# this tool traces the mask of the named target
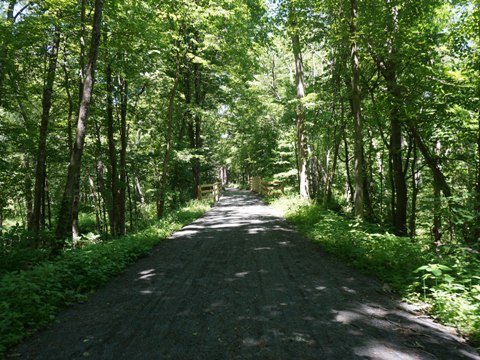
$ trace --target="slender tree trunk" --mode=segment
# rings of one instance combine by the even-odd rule
[[[108,202],[107,197],[107,192],[103,174],[104,165],[99,159],[99,155],[102,150],[102,144],[101,139],[100,128],[98,122],[94,121],[95,130],[96,152],[95,158],[96,167],[95,171],[96,175],[96,183],[98,187],[99,191],[98,200],[99,211],[101,219],[101,227],[100,232],[108,233],[108,224],[106,213],[106,208],[105,204]]]
[[[82,92],[82,100],[80,105],[74,146],[68,169],[67,180],[61,203],[57,225],[56,234],[58,241],[54,250],[61,250],[64,245],[64,241],[69,235],[71,230],[71,226],[75,185],[75,180],[80,177],[81,163],[86,133],[86,128],[88,117],[88,112],[92,96],[96,61],[100,41],[103,0],[95,0],[95,9],[90,50],[85,79]]]
[[[136,175],[134,180],[135,182],[135,188],[137,193],[139,197],[140,203],[142,208],[142,210],[145,205],[145,197],[143,193],[141,185],[140,180]]]
[[[27,228],[28,230],[32,230],[33,199],[32,194],[32,176],[31,172],[29,154],[25,154],[24,157],[23,164],[25,171],[24,187],[25,205],[26,210]]]
[[[95,182],[93,178],[89,172],[88,176],[88,180],[94,205],[95,209],[96,221],[96,227],[97,231],[101,232],[102,229],[101,224],[101,209],[100,204],[99,197],[96,190]]]
[[[96,177],[99,190],[100,194],[99,201],[100,201],[102,219],[102,230],[104,233],[108,233],[108,226],[109,224],[107,220],[107,205],[106,207],[107,199],[106,201],[107,196],[107,192],[105,183],[104,178],[104,167],[102,162],[97,160],[96,165]],[[101,197],[102,201],[100,199]]]
[[[112,72],[110,63],[108,64],[106,70],[107,101],[107,134],[109,154],[110,170],[109,174],[110,178],[110,195],[109,208],[110,228],[111,236],[116,237],[119,233],[119,210],[120,212],[119,199],[118,172],[117,165],[116,148],[115,144],[114,133],[113,94]]]
[[[195,103],[198,108],[201,108],[203,103],[203,98],[202,94],[203,90],[202,70],[198,64],[195,64],[195,73],[194,71],[195,79],[194,85],[195,93]],[[197,155],[201,155],[203,145],[201,137],[201,130],[202,120],[200,115],[197,112],[194,117],[195,137],[195,147]],[[201,183],[201,166],[200,159],[196,158],[194,161],[194,179],[195,189],[198,189],[198,187]]]
[[[120,171],[119,191],[118,202],[118,235],[122,236],[126,234],[126,198],[127,176],[126,160],[128,143],[127,142],[128,133],[126,121],[127,114],[128,94],[128,82],[125,80],[121,80],[122,87],[120,120],[120,140],[121,146],[119,163]]]
[[[480,102],[477,100],[480,99],[480,77],[477,75],[476,81],[477,113],[478,124],[477,135],[477,152],[476,175],[475,194],[474,198],[475,223],[472,230],[472,236],[469,241],[476,244],[480,244]],[[476,24],[477,44],[480,42],[480,1],[477,0],[475,3],[474,13],[476,18]],[[480,67],[480,50],[477,45],[476,52],[476,68],[479,69]]]
[[[343,136],[344,143],[345,159],[345,167],[346,171],[347,183],[349,194],[348,199],[350,204],[354,204],[354,197],[353,199],[354,194],[353,187],[351,179],[350,166],[350,158],[347,139],[346,133],[344,131]]]
[[[4,82],[6,74],[6,70],[8,66],[7,62],[9,61],[9,48],[8,43],[9,41],[7,37],[3,38],[5,39],[1,39],[0,58],[0,106],[4,105]],[[14,10],[17,0],[10,0],[8,4],[6,18],[7,24],[13,25],[14,19]]]
[[[392,220],[394,233],[399,236],[407,236],[407,217],[408,197],[405,173],[403,169],[402,140],[402,127],[403,119],[401,115],[402,101],[402,95],[397,77],[398,55],[394,45],[395,37],[398,32],[398,10],[396,6],[392,4],[390,0],[386,0],[386,4],[390,9],[391,14],[387,19],[387,27],[388,39],[386,45],[388,53],[388,58],[383,58],[377,55],[373,57],[378,70],[382,75],[386,82],[387,92],[390,97],[392,102],[389,116],[390,120],[390,140],[389,155],[391,159],[391,172],[393,180],[392,187]]]
[[[433,244],[437,246],[441,245],[441,240],[443,232],[442,229],[442,218],[441,203],[441,199],[440,188],[434,182],[433,188],[434,192],[433,193],[433,225],[431,231],[432,232]]]
[[[334,182],[335,178],[338,159],[339,155],[339,151],[341,142],[341,137],[338,133],[335,137],[334,152],[333,156],[332,165],[327,178],[327,182],[325,186],[325,188],[324,205],[328,207],[332,202],[332,186]]]
[[[191,164],[193,180],[193,191],[194,197],[198,197],[198,187],[200,184],[201,173],[200,160],[198,157],[201,153],[202,144],[201,137],[201,117],[197,114],[193,114],[189,111],[187,112],[188,122],[188,134],[190,142],[190,146],[196,156],[192,160]],[[203,101],[202,88],[202,73],[199,64],[193,64],[193,100],[192,97],[191,73],[187,68],[186,87],[186,103],[189,104],[193,101],[199,109],[202,105]]]
[[[80,34],[80,52],[79,57],[80,71],[80,75],[78,83],[79,89],[79,97],[78,101],[79,107],[81,106],[83,89],[86,74],[85,63],[85,43],[84,39],[86,32],[85,16],[86,14],[86,0],[81,0]],[[72,233],[73,237],[80,237],[79,220],[78,218],[79,214],[79,209],[81,193],[80,185],[80,171],[75,179],[73,187],[74,189],[72,212]],[[71,158],[74,146],[73,141],[73,126],[69,128],[71,140],[70,151],[69,157]]]
[[[134,228],[133,215],[133,202],[131,194],[130,178],[127,174],[126,182],[128,199],[129,209],[129,229],[131,233]]]
[[[417,170],[417,148],[414,142],[413,149],[413,157],[411,165],[411,188],[412,186],[411,193],[412,193],[411,200],[411,206],[409,226],[410,234],[409,234],[412,239],[416,236],[416,218],[417,200],[419,189],[419,182],[418,180],[419,174]]]
[[[407,188],[405,179],[405,175],[403,171],[402,150],[402,139],[401,122],[397,113],[398,109],[394,109],[394,113],[391,118],[391,133],[390,137],[391,145],[390,151],[392,155],[392,168],[396,194],[396,200],[394,224],[395,234],[399,236],[405,236],[407,233],[407,229],[406,225],[407,221]]]
[[[51,200],[49,188],[49,185],[48,176],[45,180],[45,194],[47,205],[46,211],[48,215],[47,220],[48,218],[48,227],[50,231],[52,227],[51,214]]]
[[[292,46],[295,63],[295,79],[297,103],[296,109],[297,151],[299,171],[299,176],[300,196],[307,199],[310,195],[309,186],[307,164],[307,145],[305,123],[305,110],[302,101],[305,95],[305,91],[304,74],[302,54],[301,49],[300,38],[297,30],[295,30],[291,36]]]
[[[403,236],[407,235],[407,206],[408,202],[407,187],[403,166],[402,131],[401,104],[402,95],[398,84],[397,83],[396,64],[392,61],[387,62],[379,58],[376,58],[377,67],[382,74],[386,81],[387,91],[392,100],[392,103],[389,116],[390,118],[390,144],[389,153],[391,160],[391,172],[393,180],[392,195],[393,209],[393,223],[394,233],[399,236]]]
[[[27,223],[27,228],[30,232],[32,229],[33,198],[32,189],[32,178],[34,177],[34,173],[31,167],[31,155],[25,147],[23,156],[24,180],[23,187],[24,185],[24,191],[26,215]],[[15,93],[15,99],[17,103],[19,112],[23,121],[23,125],[29,134],[34,131],[32,124],[28,116],[28,113],[21,99],[19,86],[13,74],[9,72],[9,78]]]
[[[170,92],[169,97],[169,102],[166,120],[166,128],[165,141],[166,147],[163,160],[162,167],[162,171],[161,175],[159,192],[157,206],[157,218],[163,217],[164,211],[165,202],[165,198],[168,181],[168,174],[172,143],[174,112],[175,98],[179,82],[180,74],[180,59],[179,54],[177,54],[176,65],[176,69],[174,83]]]
[[[450,187],[446,180],[445,176],[441,170],[438,163],[438,156],[431,153],[413,123],[410,121],[406,124],[408,124],[408,128],[414,139],[416,145],[420,151],[427,165],[430,169],[432,173],[434,181],[436,185],[443,193],[445,197],[452,197],[452,192]]]
[[[357,36],[357,12],[358,12],[356,0],[351,0],[351,22],[350,26],[351,46],[351,64],[352,68],[351,89],[351,98],[352,112],[354,123],[354,163],[355,185],[354,202],[355,216],[364,219],[364,170],[363,145],[363,124],[361,110],[360,87],[360,70],[356,40]]]
[[[4,194],[0,193],[0,237],[3,233],[3,229],[4,213],[4,204],[3,195]]]
[[[81,192],[80,187],[80,174],[78,174],[78,176],[75,180],[74,186],[72,210],[72,224],[71,228],[73,237],[79,237],[81,236],[79,226],[79,221],[78,217],[79,213],[79,208]]]
[[[473,228],[473,235],[471,240],[473,243],[480,244],[480,107],[479,105],[478,115],[477,152],[476,176],[475,197],[476,202],[474,207],[476,222]],[[479,84],[477,93],[480,97],[480,84]],[[480,79],[476,80],[480,83]]]
[[[73,124],[74,104],[71,93],[69,87],[69,78],[67,66],[63,66],[64,74],[65,76],[64,81],[64,85],[68,101],[68,105],[67,128],[67,146],[69,150],[69,157],[71,157],[71,153],[73,149]]]
[[[44,194],[44,189],[46,178],[46,153],[48,128],[52,103],[53,89],[56,71],[60,38],[59,30],[55,28],[54,35],[54,40],[49,53],[48,66],[42,100],[42,110],[37,157],[34,196],[34,204],[32,218],[32,229],[34,233],[38,235],[41,226],[42,202],[42,197]]]

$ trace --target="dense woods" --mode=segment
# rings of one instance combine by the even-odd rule
[[[458,249],[477,260],[480,242],[480,2],[427,0],[327,0],[323,1],[283,0],[152,1],[114,0],[7,0],[0,4],[0,214],[1,256],[9,256],[19,249],[57,255],[80,239],[100,235],[107,240],[135,233],[195,197],[199,184],[214,182],[225,169],[230,183],[245,187],[252,176],[283,181],[287,190],[335,212],[379,227],[410,242],[426,244],[423,249],[435,257],[445,248],[449,257]],[[469,277],[471,286],[478,286],[478,277]]]

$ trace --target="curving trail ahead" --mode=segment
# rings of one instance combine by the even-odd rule
[[[357,273],[323,252],[320,248],[297,233],[283,220],[251,193],[229,190],[207,214],[160,244],[148,257],[142,259],[93,295],[87,303],[73,306],[60,314],[55,324],[15,349],[15,359],[209,359],[301,359],[480,359],[480,355],[463,343],[451,330],[434,323],[426,317],[413,315],[405,305],[385,294],[377,281]]]

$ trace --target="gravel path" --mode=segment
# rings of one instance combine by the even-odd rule
[[[229,190],[215,207],[204,216],[163,242],[147,257],[140,260],[121,275],[91,296],[88,302],[73,306],[60,314],[56,323],[15,349],[13,356],[17,359],[209,359],[306,359],[480,359],[479,354],[462,342],[452,330],[436,324],[424,316],[413,315],[407,306],[383,291],[380,283],[349,268],[322,251],[319,246],[305,239],[251,193]]]

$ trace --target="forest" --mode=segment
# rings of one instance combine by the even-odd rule
[[[253,176],[284,183],[286,195],[268,201],[284,209],[288,220],[331,252],[362,269],[376,275],[407,298],[425,301],[432,315],[480,344],[480,0],[320,0],[186,0],[182,1],[122,0],[5,0],[0,3],[0,271],[0,353],[49,321],[58,307],[77,301],[163,238],[207,210],[208,202],[196,200],[199,185],[217,181],[221,173],[230,186],[246,188]]]

